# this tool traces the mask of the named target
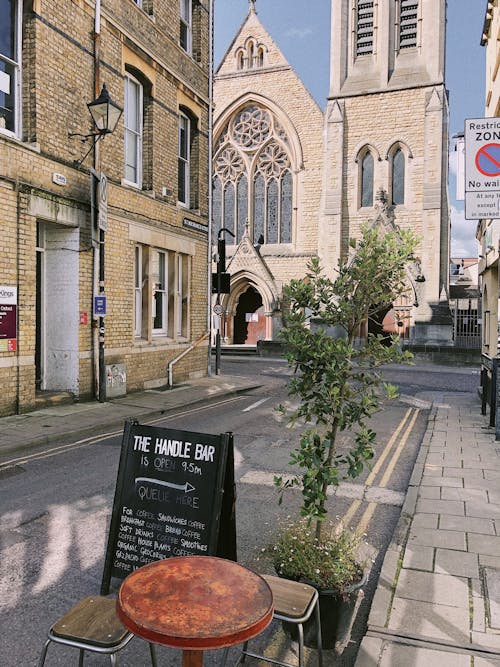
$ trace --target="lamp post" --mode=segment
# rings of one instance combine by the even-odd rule
[[[223,237],[223,233],[229,233],[234,239],[234,234],[229,229],[222,227],[218,233],[218,249],[216,281],[216,292],[217,290],[216,305],[220,306],[220,297],[221,293],[229,293],[229,277],[226,273],[225,239]],[[219,375],[220,371],[221,345],[220,323],[222,315],[218,314],[218,326],[216,336],[216,375]],[[224,280],[226,284],[223,284],[223,278]]]
[[[94,283],[93,315],[94,321],[98,320],[98,349],[96,394],[99,401],[104,403],[105,397],[105,344],[104,344],[106,304],[104,285],[105,277],[105,234],[107,227],[107,180],[104,174],[96,169],[91,169],[92,229],[92,237],[96,242],[98,257],[98,278],[98,294],[95,294],[95,278]],[[113,133],[123,112],[122,108],[112,101],[104,83],[100,95],[87,106],[97,131],[86,134],[70,133],[69,136],[80,136],[83,142],[93,139],[90,148],[77,164],[78,168],[97,143],[107,135]]]

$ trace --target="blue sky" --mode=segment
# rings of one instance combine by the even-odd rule
[[[448,0],[446,64],[446,80],[450,98],[450,203],[452,215],[452,236],[451,253],[453,257],[477,256],[475,237],[476,222],[463,220],[463,202],[455,202],[454,152],[452,136],[463,130],[465,118],[476,118],[484,116],[485,49],[480,45],[486,0]],[[320,106],[324,108],[328,93],[329,75],[330,0],[256,0],[256,8],[260,19]],[[217,67],[249,10],[248,0],[215,0],[215,63]]]

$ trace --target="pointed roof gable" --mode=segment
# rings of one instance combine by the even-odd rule
[[[230,75],[235,73],[258,74],[264,70],[268,71],[277,68],[281,69],[285,68],[292,69],[290,65],[277,45],[259,19],[253,2],[251,2],[249,11],[238,32],[228,48],[216,72],[216,76]],[[264,60],[262,65],[249,68],[245,60],[244,69],[238,68],[238,52],[242,52],[246,59],[248,55],[248,51],[250,43],[253,43],[255,57],[260,48],[263,48]]]
[[[267,284],[276,299],[277,293],[274,277],[258,251],[252,242],[247,224],[241,240],[237,247],[235,252],[228,265],[227,270],[232,276],[236,275],[240,272],[249,270],[265,284]]]

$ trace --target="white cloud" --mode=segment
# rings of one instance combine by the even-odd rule
[[[478,244],[475,237],[477,221],[473,220],[466,220],[464,217],[464,210],[451,205],[451,248],[450,252],[451,256],[456,258],[463,257],[477,257],[478,251]]]
[[[285,32],[285,37],[300,39],[304,39],[309,36],[313,34],[313,29],[305,27],[303,28],[291,28]]]

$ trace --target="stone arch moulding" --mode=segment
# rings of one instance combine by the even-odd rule
[[[263,306],[266,313],[271,313],[276,310],[278,302],[278,295],[275,286],[264,280],[259,276],[249,271],[244,270],[238,272],[232,276],[230,285],[231,291],[229,295],[225,295],[222,305],[228,314],[234,314],[240,297],[250,286],[257,290],[262,298]]]
[[[289,150],[293,168],[299,171],[303,170],[303,151],[301,142],[296,129],[283,109],[267,97],[251,92],[253,93],[247,93],[238,98],[222,112],[215,122],[214,131],[214,146],[216,146],[222,131],[233,116],[240,110],[247,105],[253,103],[262,106],[275,116],[287,134],[290,144]]]
[[[384,157],[385,161],[389,160],[390,156],[394,154],[397,148],[401,148],[405,154],[408,159],[413,159],[414,156],[409,144],[410,143],[401,138],[393,138],[387,143],[388,147]]]
[[[382,161],[379,150],[375,145],[365,141],[358,143],[353,152],[355,156],[354,161],[357,165],[362,157],[364,157],[365,153],[369,151],[372,152],[373,156],[378,162]]]

